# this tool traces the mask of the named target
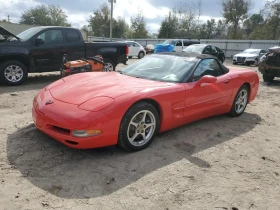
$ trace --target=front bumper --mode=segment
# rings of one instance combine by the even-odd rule
[[[248,64],[254,64],[256,58],[254,57],[234,57],[232,61],[233,61],[233,63]]]
[[[101,112],[92,112],[79,109],[76,105],[66,103],[56,100],[52,98],[48,91],[42,90],[34,99],[32,113],[33,120],[38,130],[40,130],[54,139],[70,147],[80,149],[94,148],[108,146],[117,144],[118,134],[118,128],[113,121],[109,119],[106,115]],[[99,136],[84,137],[76,137],[72,136],[72,130],[90,130],[92,129],[101,130],[102,132]],[[53,103],[46,105],[46,99],[50,101],[50,96]]]

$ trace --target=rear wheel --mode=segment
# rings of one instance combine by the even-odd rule
[[[114,71],[115,71],[115,66],[114,62],[109,59],[104,58],[104,61],[103,61],[105,64],[103,68],[103,71],[107,72]]]
[[[141,59],[144,57],[144,52],[142,50],[140,53],[139,51],[138,58]]]
[[[269,75],[265,74],[263,74],[263,80],[266,82],[272,82],[274,80],[274,76]]]
[[[229,114],[230,116],[235,117],[240,116],[245,110],[248,102],[249,96],[249,90],[248,86],[244,85],[242,85],[238,91],[235,98],[233,103],[232,106],[231,110]]]
[[[20,62],[15,60],[10,60],[12,61],[8,61],[2,64],[0,68],[0,81],[8,85],[9,85],[13,86],[22,84],[26,79],[28,75],[27,68],[24,64]]]
[[[149,146],[157,133],[159,128],[159,115],[155,107],[148,103],[144,102],[140,102],[132,106],[126,113],[123,118],[120,126],[119,135],[118,145],[125,149],[129,151],[138,151],[143,149]]]
[[[131,57],[133,56],[128,56],[129,59],[133,58]]]

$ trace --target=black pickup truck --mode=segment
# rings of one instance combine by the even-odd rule
[[[29,72],[46,72],[57,71],[60,69],[63,55],[67,53],[68,60],[76,60],[82,58],[91,57],[95,55],[102,55],[107,68],[110,70],[115,70],[116,65],[120,63],[127,63],[128,46],[124,43],[116,42],[106,42],[86,43],[83,38],[81,33],[78,29],[66,27],[59,27],[44,26],[40,27],[34,27],[22,32],[16,36],[0,26],[0,82],[10,85],[18,85],[24,82],[27,77]]]

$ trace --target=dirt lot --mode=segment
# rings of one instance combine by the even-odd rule
[[[31,112],[32,100],[39,89],[59,78],[57,73],[50,74],[31,75],[24,85],[16,87],[0,86],[0,186],[0,209],[76,209],[150,209],[175,210],[179,209],[190,210],[238,210],[248,209],[253,210],[280,210],[280,204],[280,109],[280,80],[275,81],[272,85],[268,86],[261,81],[259,92],[255,101],[247,107],[246,112],[240,117],[234,119],[224,115],[210,118],[186,125],[171,131],[159,135],[148,149],[135,153],[128,153],[114,147],[88,150],[76,150],[68,148],[36,130],[32,122]],[[138,59],[133,59],[128,62],[133,62]],[[255,71],[257,67],[250,67]]]

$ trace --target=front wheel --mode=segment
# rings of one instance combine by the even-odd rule
[[[272,82],[274,80],[274,76],[266,75],[268,74],[263,74],[263,78],[264,82]]]
[[[8,61],[2,64],[0,68],[0,81],[8,85],[9,85],[13,86],[22,84],[26,79],[28,75],[27,68],[24,64],[20,62],[15,60],[10,60],[12,61]]]
[[[235,98],[233,103],[232,106],[231,110],[229,114],[230,116],[235,117],[240,116],[245,110],[248,102],[249,96],[249,90],[248,86],[244,85],[242,85],[238,91]]]
[[[103,71],[108,72],[115,71],[115,66],[114,62],[109,59],[104,58],[104,61],[102,61],[106,64],[103,66]]]
[[[159,114],[155,107],[147,102],[141,102],[134,105],[127,111],[122,120],[120,125],[118,145],[126,150],[131,151],[139,151],[149,146],[157,133],[159,129]]]

